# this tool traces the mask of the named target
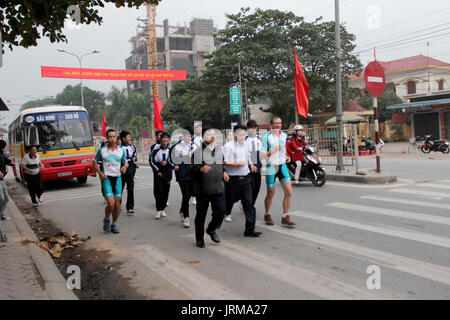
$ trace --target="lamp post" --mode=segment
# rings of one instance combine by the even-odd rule
[[[95,50],[91,52],[86,53],[80,56],[80,57],[74,53],[68,52],[62,49],[57,49],[58,52],[66,53],[76,57],[77,58],[79,62],[80,76],[81,97],[81,106],[84,107],[84,103],[83,88],[81,73],[82,63],[82,58],[87,55],[91,54],[100,53],[100,51],[99,50]]]

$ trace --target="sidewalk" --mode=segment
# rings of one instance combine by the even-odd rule
[[[0,222],[0,227],[2,231],[8,238],[7,242],[0,242],[0,300],[48,300],[49,296],[47,292],[44,288],[43,281],[36,267],[26,246],[27,241],[19,232],[12,219]],[[8,205],[6,212],[7,217],[11,217],[10,206]]]
[[[6,209],[6,215],[10,220],[1,221],[0,226],[3,234],[7,236],[7,242],[0,242],[0,300],[78,300],[75,294],[67,288],[66,281],[47,252],[37,246],[36,243],[38,239],[23,215],[15,204],[11,196]]]

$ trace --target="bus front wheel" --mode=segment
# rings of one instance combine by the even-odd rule
[[[77,180],[79,184],[85,184],[87,181],[87,176],[83,176],[85,177],[77,177]]]

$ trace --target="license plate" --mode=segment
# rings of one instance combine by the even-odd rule
[[[72,175],[72,172],[65,172],[61,173],[56,174],[60,177],[64,176],[68,176]]]

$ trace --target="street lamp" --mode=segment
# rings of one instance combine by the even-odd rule
[[[80,78],[81,96],[81,106],[84,107],[84,102],[83,89],[81,73],[82,63],[82,58],[87,55],[91,54],[100,53],[100,51],[99,50],[95,50],[84,54],[80,57],[74,53],[68,52],[62,49],[57,49],[58,52],[66,53],[74,56],[78,59],[79,63],[80,73]]]

